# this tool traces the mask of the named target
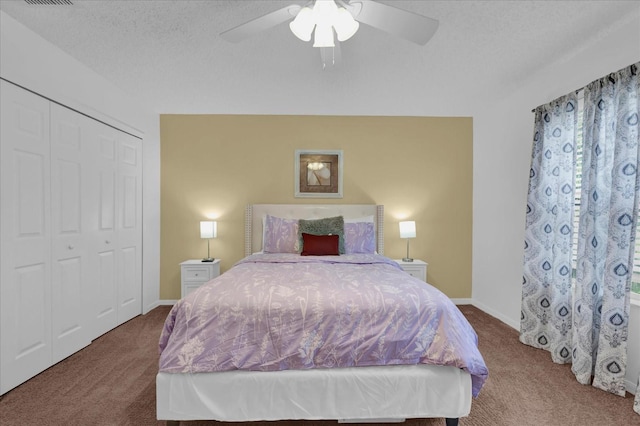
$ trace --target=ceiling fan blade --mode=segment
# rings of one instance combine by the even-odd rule
[[[267,14],[220,33],[220,36],[226,40],[232,42],[239,42],[258,34],[261,32],[294,18],[301,9],[301,5],[293,4]]]
[[[352,7],[361,2],[361,9],[358,13],[354,12],[354,19],[360,22],[421,45],[425,44],[429,41],[436,31],[439,25],[439,21],[428,17],[370,0],[357,0],[349,3]]]

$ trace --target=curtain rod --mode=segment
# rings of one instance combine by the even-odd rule
[[[578,94],[585,89],[583,88],[585,87],[578,89],[574,91],[576,95],[577,94]],[[531,111],[532,113],[535,112],[535,111],[537,107],[535,109],[534,107]]]
[[[632,64],[628,67],[632,75],[636,75],[638,71],[638,64],[640,64],[640,62]],[[614,75],[617,73],[611,73],[607,75],[602,78],[607,78],[612,82],[610,83],[615,83],[615,80]],[[582,91],[583,91],[586,86],[585,87],[575,90],[576,95],[577,94]],[[530,112],[535,112],[536,108],[535,108]],[[626,66],[623,70],[627,68]],[[601,80],[603,79],[598,79]]]

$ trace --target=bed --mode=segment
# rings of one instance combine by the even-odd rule
[[[160,370],[156,377],[157,418],[171,424],[182,420],[253,421],[334,419],[344,422],[395,422],[410,418],[444,417],[449,426],[470,413],[472,399],[479,393],[488,373],[477,347],[477,335],[452,302],[436,289],[402,271],[396,263],[384,256],[384,208],[376,205],[286,205],[262,204],[247,206],[245,217],[245,257],[228,271],[175,304],[166,321],[160,342]],[[329,227],[342,226],[345,235],[323,231],[329,217]],[[335,250],[339,240],[340,253],[325,254],[322,250]]]

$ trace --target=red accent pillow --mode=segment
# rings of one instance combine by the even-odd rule
[[[301,254],[302,256],[317,255],[315,256],[332,255],[339,255],[339,235],[317,235],[302,233],[303,243],[303,248]]]

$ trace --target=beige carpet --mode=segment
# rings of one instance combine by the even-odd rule
[[[47,425],[150,425],[163,424],[155,420],[155,375],[157,371],[157,343],[164,319],[170,307],[158,307],[148,314],[134,319],[99,338],[86,348],[4,395],[0,402],[0,426]],[[640,425],[640,416],[633,413],[633,397],[621,398],[576,382],[569,365],[552,364],[548,353],[519,344],[517,331],[472,306],[460,306],[461,310],[478,332],[481,350],[489,369],[489,378],[479,396],[473,403],[471,416],[461,419],[460,425],[468,426],[525,425],[537,426],[544,425]],[[336,425],[333,421],[289,422],[263,422],[269,426],[300,425]],[[444,419],[407,420],[406,425],[417,426],[444,425]],[[211,424],[217,422],[188,422],[189,426]],[[263,423],[251,423],[255,426]]]

